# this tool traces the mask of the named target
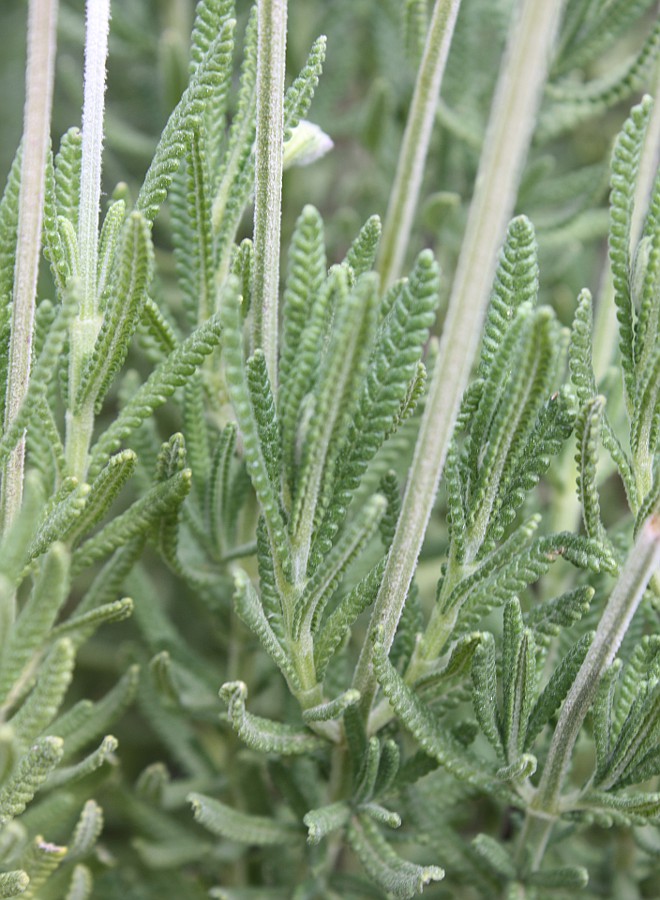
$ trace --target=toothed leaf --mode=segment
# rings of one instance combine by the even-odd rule
[[[197,329],[162,363],[157,367],[121,410],[118,416],[100,437],[93,449],[90,473],[93,477],[98,473],[110,454],[118,449],[122,441],[171,396],[177,388],[183,385],[219,343],[221,331],[219,321],[214,317]]]
[[[46,737],[38,739],[21,759],[17,768],[5,782],[0,791],[0,824],[5,825],[23,812],[40,787],[51,774],[62,758],[63,750],[63,741],[58,737]]]
[[[413,897],[432,881],[440,881],[444,876],[444,871],[436,866],[421,866],[405,861],[394,852],[368,817],[364,815],[360,815],[351,821],[348,832],[348,840],[370,876],[383,889],[393,896],[402,900]]]
[[[195,820],[214,834],[235,841],[255,846],[267,846],[297,843],[302,839],[299,829],[289,823],[237,811],[216,800],[198,793],[190,793],[187,799],[191,803]]]
[[[243,682],[228,682],[221,688],[220,695],[227,702],[229,719],[240,738],[252,749],[267,753],[276,753],[280,755],[297,755],[310,753],[325,748],[327,742],[310,732],[303,732],[291,726],[253,715],[246,710],[247,688]]]
[[[302,819],[308,830],[307,843],[314,845],[319,843],[328,835],[346,825],[351,818],[351,808],[344,802],[338,802],[330,805],[309,811]]]
[[[629,117],[616,140],[612,157],[611,174],[609,253],[615,292],[615,299],[619,324],[619,344],[627,397],[633,398],[635,391],[634,355],[633,350],[633,325],[634,313],[630,291],[631,275],[631,256],[630,239],[635,189],[644,139],[651,111],[651,98],[645,98],[640,105],[633,108]]]
[[[570,648],[564,655],[537,699],[529,716],[524,737],[524,749],[530,749],[533,745],[536,738],[543,728],[552,718],[560,707],[573,683],[593,638],[593,633],[589,632]]]

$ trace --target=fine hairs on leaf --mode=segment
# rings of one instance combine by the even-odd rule
[[[85,1],[0,3],[0,78],[3,82],[0,223],[0,896],[53,900],[197,898],[304,900],[439,898],[543,900],[579,891],[586,897],[655,897],[660,764],[660,275],[660,20],[653,0],[269,0]],[[16,39],[28,14],[24,93]],[[72,61],[84,56],[82,83]]]

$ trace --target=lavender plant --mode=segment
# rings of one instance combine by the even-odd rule
[[[121,149],[121,125],[105,116],[110,0],[87,3],[82,127],[68,128],[50,149],[57,24],[78,20],[55,0],[30,0],[24,132],[0,205],[0,715],[0,897],[281,898],[456,897],[653,896],[657,880],[660,755],[659,659],[660,438],[660,114],[650,95],[657,87],[660,20],[651,0],[461,0],[312,4],[210,0],[172,6],[158,64],[175,102],[139,186],[102,189],[104,144]],[[353,111],[332,109],[334,67],[341,59],[355,80],[366,65],[371,86]],[[369,148],[376,173],[371,180],[335,167],[348,140]],[[136,47],[138,12],[116,0],[114,38]],[[329,173],[353,205],[322,216],[318,195]],[[619,131],[584,155],[585,126]],[[187,78],[183,78],[183,30],[187,13],[193,21]],[[400,61],[401,83],[392,84],[391,60]],[[310,188],[297,209],[288,195]],[[598,268],[596,313],[589,287]],[[356,225],[347,241],[341,218]]]

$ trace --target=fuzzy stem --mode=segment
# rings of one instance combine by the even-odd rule
[[[532,805],[534,810],[553,815],[558,811],[560,793],[570,762],[574,746],[603,674],[612,663],[650,579],[660,563],[660,509],[647,519],[632,548],[600,621],[593,641],[563,705],[537,792]]]
[[[423,54],[417,75],[415,87],[399,157],[396,174],[390,197],[381,240],[378,265],[382,288],[386,289],[400,274],[408,245],[414,216],[417,206],[437,105],[439,93],[461,0],[436,0]]]
[[[83,481],[88,468],[88,452],[94,425],[94,399],[89,399],[80,410],[73,412],[78,388],[85,363],[94,346],[102,321],[97,293],[98,241],[104,125],[104,108],[110,10],[110,0],[87,0],[86,22],[81,175],[79,210],[78,247],[80,263],[81,293],[79,313],[70,330],[69,394],[71,407],[66,413],[66,456],[71,473]]]
[[[254,322],[254,348],[263,348],[272,389],[275,394],[277,383],[278,305],[284,122],[283,108],[287,17],[287,0],[259,0],[258,8],[257,81],[257,110],[255,158],[254,261],[253,294]]]
[[[430,517],[459,406],[475,359],[499,250],[512,212],[549,65],[549,58],[557,34],[563,3],[544,0],[522,0],[520,8],[514,11],[514,23],[498,81],[485,140],[440,347],[439,358],[433,372],[409,478],[381,587],[373,610],[370,629],[382,624],[385,649],[391,647]],[[368,638],[363,647],[353,683],[362,695],[362,709],[367,715],[377,688],[372,663],[372,647]]]
[[[85,61],[84,72],[84,99],[82,125],[82,151],[79,214],[78,245],[82,285],[81,316],[87,318],[95,313],[98,301],[96,294],[98,250],[98,226],[100,207],[105,88],[110,10],[110,0],[88,0],[86,15]]]
[[[29,6],[25,105],[17,236],[17,242],[4,427],[8,428],[15,418],[26,394],[30,374],[32,341],[45,190],[45,170],[50,141],[50,126],[56,47],[56,31],[58,0],[30,0]],[[0,524],[3,530],[9,527],[20,507],[23,493],[25,442],[24,435],[12,452],[3,469],[0,505]]]

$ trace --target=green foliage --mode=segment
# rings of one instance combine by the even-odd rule
[[[630,380],[633,372],[633,320],[632,299],[629,288],[630,278],[630,226],[634,198],[632,192],[638,170],[643,136],[650,112],[650,101],[635,109],[618,139],[613,153],[612,174],[612,204],[610,236],[610,252],[621,338],[622,364],[627,377],[626,386],[630,394],[631,390]]]
[[[151,279],[153,250],[147,221],[137,211],[127,218],[120,233],[114,254],[114,262],[108,276],[108,294],[103,298],[104,316],[92,353],[86,363],[81,375],[73,408],[79,410],[91,396],[98,412],[106,393],[122,366],[128,351],[128,344],[137,327]]]
[[[299,838],[298,830],[283,823],[276,823],[269,819],[238,812],[214,799],[193,793],[188,798],[193,808],[193,812],[197,821],[214,834],[228,837],[244,843],[258,846],[286,844]]]
[[[226,90],[227,72],[233,44],[233,21],[226,16],[220,17],[221,10],[215,9],[214,14],[216,29],[214,39],[206,49],[201,59],[197,60],[188,86],[177,106],[172,113],[164,130],[136,202],[136,208],[150,222],[154,220],[166,196],[181,159],[203,114],[209,94],[220,94]],[[206,20],[205,28],[211,24]],[[198,47],[203,46],[200,40]]]
[[[22,174],[24,141],[9,166],[0,217],[0,895],[69,900],[214,896],[232,898],[503,897],[646,895],[657,879],[657,861],[642,840],[633,848],[630,829],[660,822],[660,642],[655,635],[660,487],[660,178],[657,173],[657,112],[645,95],[614,137],[620,103],[650,89],[660,47],[660,25],[649,0],[568,0],[518,190],[493,185],[489,202],[510,220],[496,261],[474,254],[464,303],[471,312],[478,280],[493,272],[489,306],[458,336],[467,364],[479,347],[452,434],[427,433],[439,402],[450,421],[454,373],[443,368],[447,348],[431,337],[465,313],[446,300],[476,225],[467,206],[482,155],[497,155],[505,185],[511,134],[493,89],[516,4],[462,0],[441,89],[427,111],[434,126],[413,233],[405,253],[409,275],[384,286],[378,274],[381,219],[398,163],[396,155],[413,96],[428,80],[427,36],[444,0],[288,2],[287,86],[282,94],[286,166],[282,222],[286,265],[276,335],[259,335],[259,241],[250,239],[249,208],[265,174],[255,170],[256,113],[265,64],[258,36],[271,4],[208,0],[163,7],[158,41],[149,3],[113,0],[107,134],[69,126],[80,105],[66,63],[52,133],[64,135],[45,161],[43,197]],[[18,335],[14,321],[28,203],[42,207],[43,267],[27,336]],[[10,421],[7,389],[21,338],[29,350],[27,386]],[[77,51],[83,22],[64,6],[60,12],[61,64]],[[103,188],[124,177],[100,209],[86,206],[102,158],[89,158],[94,142],[104,149]],[[416,489],[442,481],[430,522],[415,522]],[[310,133],[323,153],[333,142],[304,117],[312,114],[337,145],[321,163],[296,148]],[[427,471],[434,441],[443,450],[444,471]],[[84,88],[102,114],[104,84]],[[609,213],[605,208],[607,154],[611,145]],[[526,77],[543,62],[526,56]],[[607,324],[614,303],[618,336]],[[6,499],[18,485],[19,510]],[[600,275],[606,237],[610,263]]]
[[[118,416],[99,438],[93,450],[91,473],[99,472],[108,456],[116,450],[124,439],[141,425],[155,410],[166,402],[178,388],[185,384],[207,355],[212,353],[220,339],[220,324],[214,317],[197,329],[156,368],[125,405]]]
[[[349,841],[371,877],[387,892],[398,898],[411,898],[430,882],[442,880],[444,874],[443,870],[436,866],[423,867],[406,862],[395,854],[373,824],[366,816],[361,816],[352,823],[349,832]]]

